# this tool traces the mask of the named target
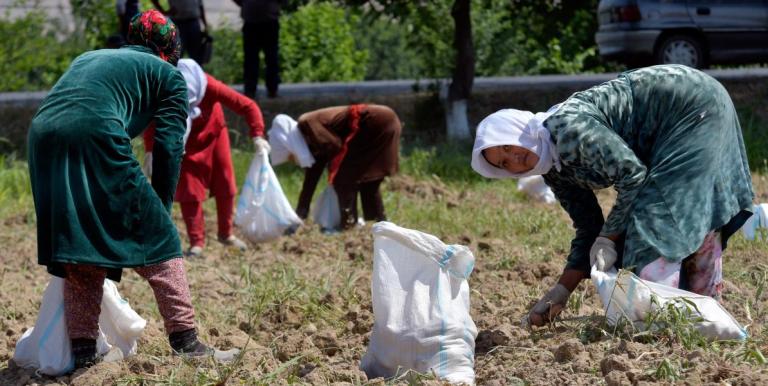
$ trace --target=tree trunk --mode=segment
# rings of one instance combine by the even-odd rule
[[[471,138],[467,113],[467,101],[470,97],[474,79],[475,61],[470,13],[471,0],[455,0],[451,12],[455,27],[453,44],[456,51],[455,66],[451,83],[448,90],[447,100],[445,104],[447,136],[453,139],[467,139]]]

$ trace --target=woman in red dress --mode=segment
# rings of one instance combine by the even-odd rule
[[[180,59],[178,66],[187,83],[189,100],[191,125],[185,147],[185,152],[181,167],[181,173],[174,200],[179,202],[190,242],[190,247],[186,254],[193,257],[202,256],[205,240],[205,224],[203,212],[203,201],[207,198],[208,192],[216,199],[218,226],[218,239],[221,243],[245,250],[247,245],[232,233],[233,225],[234,198],[237,192],[231,156],[229,135],[222,108],[222,104],[242,117],[250,128],[250,135],[254,141],[256,152],[269,152],[269,144],[264,138],[264,122],[259,106],[252,100],[240,94],[205,72],[193,59]],[[144,135],[146,152],[145,167],[151,165],[153,140],[152,130],[147,130]],[[152,170],[146,170],[150,176]]]

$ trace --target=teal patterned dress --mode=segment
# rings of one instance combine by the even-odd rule
[[[701,71],[678,65],[661,65],[625,72],[616,79],[574,94],[563,103],[559,110],[544,122],[555,143],[562,167],[559,172],[554,168],[543,177],[573,221],[576,232],[568,259],[567,268],[589,271],[589,250],[597,235],[624,235],[622,266],[640,272],[645,265],[662,256],[672,261],[681,261],[698,249],[709,231],[722,231],[724,248],[729,236],[739,228],[750,214],[754,194],[738,117],[728,93],[719,82]],[[617,191],[616,203],[605,220],[593,190],[611,187]]]
[[[46,266],[51,274],[64,276],[63,263],[86,264],[109,268],[110,278],[117,279],[121,268],[153,265],[181,255],[180,241],[170,213],[179,173],[187,113],[187,90],[184,78],[174,66],[160,59],[146,47],[128,46],[117,50],[98,50],[85,53],[76,58],[42,103],[32,121],[28,136],[28,153],[31,184],[37,217],[38,262]],[[132,151],[131,140],[146,128],[151,119],[156,123],[152,185],[145,177]]]

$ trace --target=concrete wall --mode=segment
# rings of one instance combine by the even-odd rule
[[[283,113],[296,117],[306,111],[328,106],[362,102],[386,104],[394,108],[404,122],[403,141],[434,143],[443,139],[444,127],[443,109],[439,96],[441,87],[425,82],[404,80],[350,83],[284,84],[280,89],[280,98],[268,99],[263,95],[259,95],[259,101],[268,127],[275,114]],[[489,78],[477,78],[469,107],[470,123],[474,126],[485,116],[499,109],[510,107],[535,111],[541,111],[563,100],[574,92],[613,78],[616,74],[596,74],[596,75]],[[45,92],[32,93],[0,93],[0,153],[16,152],[23,155],[27,127]],[[747,70],[722,70],[709,72],[724,84],[731,94],[737,108],[750,108],[768,123],[768,69],[751,69]],[[228,122],[235,143],[242,143],[243,134],[247,132],[243,119],[228,113]]]

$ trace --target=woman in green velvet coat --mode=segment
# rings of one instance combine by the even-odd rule
[[[565,269],[559,281],[531,310],[527,320],[539,326],[558,314],[581,279],[589,277],[589,269],[608,270],[615,266],[632,269],[642,278],[718,298],[722,288],[722,252],[729,238],[751,214],[753,191],[742,135],[736,112],[727,92],[719,82],[702,72],[680,65],[662,65],[623,73],[616,79],[577,93],[544,114],[508,109],[492,114],[479,124],[471,166],[485,177],[500,178],[542,175],[572,219],[576,232]],[[605,220],[593,190],[612,186],[618,192],[615,204]]]
[[[190,355],[214,354],[213,350],[198,342],[192,306],[177,231],[170,217],[173,197],[178,178],[188,111],[186,82],[175,66],[180,54],[179,38],[172,22],[157,11],[151,10],[133,17],[129,31],[130,46],[115,50],[99,50],[85,53],[76,58],[42,103],[32,121],[28,136],[29,169],[37,218],[38,260],[52,274],[65,278],[64,293],[65,316],[76,368],[86,366],[96,361],[96,342],[104,277],[119,280],[121,268],[132,268],[149,282],[154,292],[174,352]],[[152,185],[145,177],[132,151],[131,140],[142,132],[152,119],[156,124]]]

